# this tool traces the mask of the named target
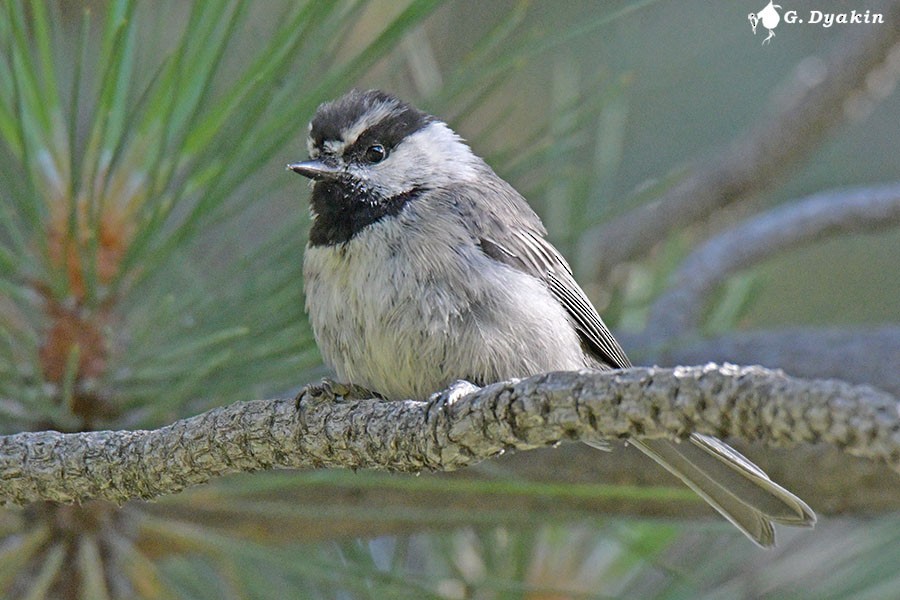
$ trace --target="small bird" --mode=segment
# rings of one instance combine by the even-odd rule
[[[318,107],[308,129],[309,160],[288,165],[289,169],[312,180],[311,208],[312,222],[304,258],[306,308],[321,354],[342,381],[374,392],[387,400],[423,399],[462,380],[480,385],[557,370],[629,368],[630,361],[576,281],[566,260],[548,241],[540,219],[512,186],[498,176],[446,123],[383,91],[354,91]],[[629,441],[678,477],[756,543],[765,547],[774,545],[773,523],[812,527],[816,516],[804,502],[774,482],[756,465],[716,438],[695,433],[685,442],[633,439]]]

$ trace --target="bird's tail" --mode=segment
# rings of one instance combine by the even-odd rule
[[[733,448],[713,437],[693,433],[687,442],[677,443],[664,439],[628,440],[635,446],[680,479],[752,540],[763,547],[773,546],[775,542],[773,523],[812,528],[816,520],[815,514],[802,500],[774,482],[759,468]]]

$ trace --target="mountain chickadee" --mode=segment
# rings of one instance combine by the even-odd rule
[[[306,306],[321,354],[341,380],[376,392],[386,399],[423,399],[461,379],[480,385],[557,370],[628,368],[631,363],[575,280],[565,259],[546,239],[543,224],[519,193],[500,177],[443,122],[382,91],[354,91],[320,106],[309,126],[308,160],[287,167],[313,181],[311,200],[312,224],[304,260]],[[757,544],[774,545],[773,522],[797,526],[813,526],[816,516],[804,502],[774,482],[757,466],[716,438],[694,433],[685,444],[659,439],[629,441],[683,481]]]

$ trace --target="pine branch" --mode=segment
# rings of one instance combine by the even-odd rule
[[[684,437],[694,431],[779,445],[825,442],[854,455],[888,462],[895,470],[900,468],[900,416],[896,398],[871,388],[835,381],[795,379],[765,368],[709,365],[671,369],[637,368],[619,372],[550,373],[519,381],[495,384],[455,399],[447,392],[427,402],[335,399],[331,394],[305,395],[298,402],[288,399],[250,401],[219,408],[157,430],[64,434],[56,432],[21,433],[0,438],[0,502],[26,503],[41,500],[69,502],[99,498],[119,502],[135,498],[148,499],[177,492],[225,474],[276,468],[336,467],[385,469],[397,471],[456,470],[511,450],[527,450],[568,440],[629,437]]]

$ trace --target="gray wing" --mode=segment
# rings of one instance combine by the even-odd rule
[[[796,526],[812,526],[816,519],[812,510],[800,499],[768,478],[757,466],[716,438],[694,433],[687,442],[677,443],[666,439],[630,440],[634,445],[684,482],[749,537],[761,546],[767,547],[774,544],[773,522]],[[543,281],[568,312],[587,349],[603,363],[615,368],[631,367],[630,361],[574,278],[567,262],[551,244],[544,239],[542,226],[530,209],[515,206],[521,219],[516,229],[503,228],[498,219],[493,230],[480,232],[480,244],[483,252],[495,260],[530,274]],[[589,445],[598,445],[588,440]]]
[[[525,272],[543,281],[555,297],[567,311],[586,348],[599,360],[612,368],[628,368],[631,364],[625,353],[574,278],[570,267],[558,251],[538,232],[525,227],[514,231],[508,230],[498,235],[485,234],[480,241],[482,250],[493,259]]]

